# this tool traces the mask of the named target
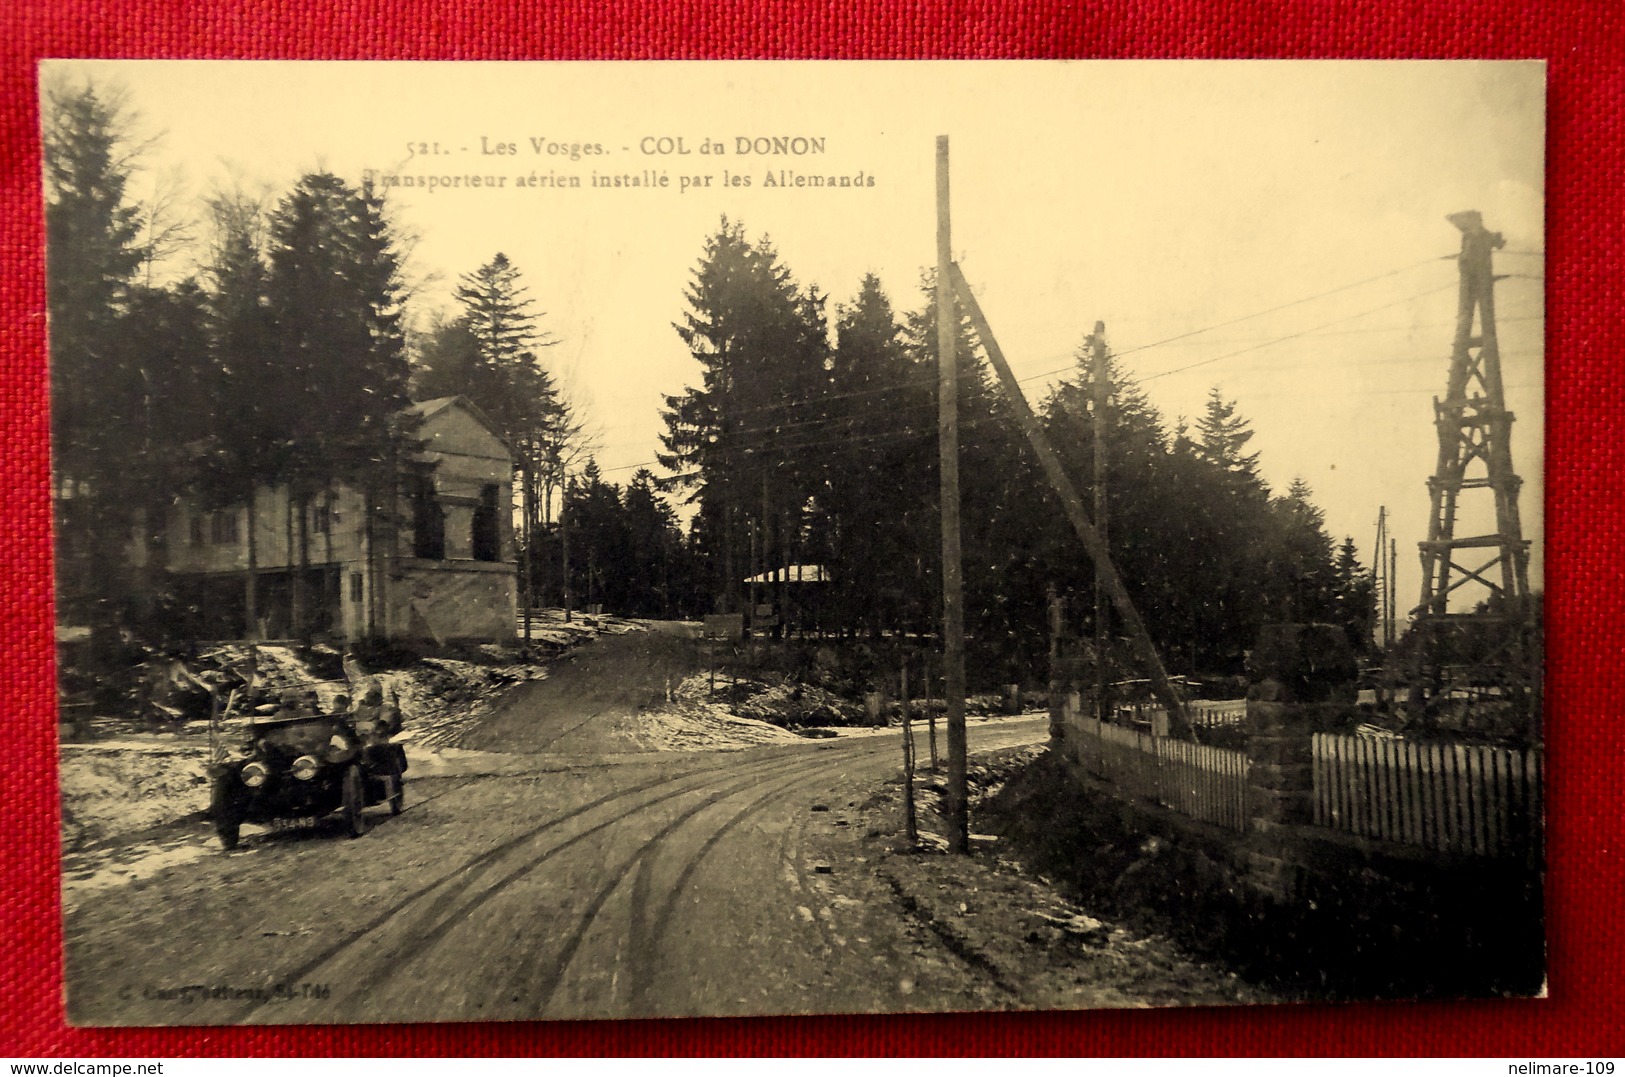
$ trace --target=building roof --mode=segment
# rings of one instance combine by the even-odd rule
[[[453,406],[458,406],[470,415],[503,444],[511,456],[516,455],[512,444],[486,413],[465,396],[453,395],[412,403],[401,412],[413,416],[420,422],[425,422]]]

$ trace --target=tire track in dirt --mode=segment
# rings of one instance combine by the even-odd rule
[[[393,951],[388,962],[354,984],[357,993],[365,993],[376,987],[395,972],[393,965],[417,959],[438,945],[452,929],[463,923],[469,915],[548,861],[593,836],[631,819],[637,814],[683,796],[704,790],[706,783],[702,781],[693,786],[669,792],[631,808],[566,839],[513,868],[456,908],[439,915],[452,900],[451,894],[436,901],[436,907],[420,919],[434,921],[427,931],[414,935],[404,950]],[[774,772],[791,768],[794,764],[782,761],[765,761],[754,766],[744,779],[725,793],[716,794],[689,813],[691,815],[718,799],[762,779],[758,771],[771,765]],[[467,894],[480,880],[471,878],[459,889],[458,894]],[[613,879],[617,886],[631,864]],[[738,777],[740,772],[734,772],[727,777]]]
[[[629,788],[605,795],[525,832],[449,871],[413,891],[366,923],[350,932],[288,973],[282,982],[297,982],[307,980],[313,972],[354,946],[367,936],[381,929],[410,906],[437,889],[456,880],[466,872],[481,870],[485,865],[535,837],[616,800],[691,777],[693,771],[654,779]],[[247,1021],[254,1012],[265,1007],[257,1004],[248,1006],[230,1019],[233,1023]]]
[[[681,871],[663,904],[652,933],[653,939],[662,937],[671,920],[680,894],[716,846],[750,812],[742,812],[718,829]],[[797,836],[803,833],[804,820],[790,820],[780,841],[780,856],[790,867],[795,876],[794,884],[801,893],[810,893],[805,874],[790,850]],[[889,744],[883,746],[863,745],[861,750],[855,750],[850,758],[842,760],[842,764],[887,755]],[[781,792],[809,783],[834,767],[835,761],[830,765],[810,771],[782,787]],[[815,921],[829,948],[835,947],[825,922],[815,916]],[[820,791],[828,792],[821,784]]]
[[[694,769],[675,775],[663,776],[599,798],[515,836],[424,885],[283,976],[282,982],[308,981],[317,970],[349,952],[369,936],[385,928],[423,898],[439,890],[432,905],[416,919],[421,923],[433,922],[433,926],[409,940],[404,947],[381,955],[379,966],[352,984],[356,994],[364,995],[387,979],[399,963],[413,959],[432,947],[465,916],[542,863],[584,839],[649,808],[700,789],[719,776],[712,772],[693,785],[673,790],[636,805],[541,853],[454,910],[453,906],[488,875],[500,859],[533,840],[588,813],[663,786],[693,779]],[[775,771],[802,765],[799,757],[754,760],[747,771],[731,771],[725,778],[747,773],[747,782],[759,780],[761,769]],[[247,1022],[266,1005],[253,1003],[231,1018],[233,1022]]]
[[[707,797],[666,824],[641,846],[594,894],[563,947],[542,976],[537,1016],[542,1016],[556,993],[571,962],[604,905],[635,867],[641,870],[652,862],[658,848],[684,825],[706,810],[758,784],[759,778],[752,777],[734,784]],[[811,771],[799,767],[795,777],[755,798],[721,825],[690,860],[681,877],[685,879],[725,834],[766,803],[782,795],[783,791],[842,764],[832,761]],[[653,947],[648,943],[660,933],[634,927],[629,933],[628,949],[634,996],[646,994],[652,971]],[[663,928],[673,901],[668,899],[664,916],[658,926]],[[635,922],[639,917],[639,906],[634,904],[632,914]],[[634,880],[634,902],[637,897]]]
[[[654,846],[668,835],[665,831],[638,851],[639,869],[631,900],[632,922],[628,935],[629,973],[631,983],[629,1004],[634,1011],[647,1010],[647,996],[653,985],[655,967],[654,956],[659,940],[665,937],[680,897],[699,868],[725,837],[766,804],[781,797],[791,789],[822,779],[829,772],[848,766],[851,762],[882,753],[865,746],[838,760],[830,760],[819,766],[802,770],[792,778],[755,798],[723,822],[683,864],[651,924],[646,914],[648,881],[652,871]],[[819,931],[828,935],[824,924],[818,922]],[[698,812],[689,814],[676,822],[684,822]]]

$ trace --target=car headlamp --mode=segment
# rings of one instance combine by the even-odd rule
[[[265,784],[269,773],[266,767],[260,762],[250,762],[243,767],[240,774],[243,784],[251,788],[257,788]]]
[[[311,755],[302,755],[294,760],[291,766],[290,771],[293,777],[299,780],[308,781],[314,777],[319,768],[319,762]]]

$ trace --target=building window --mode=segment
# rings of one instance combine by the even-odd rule
[[[437,497],[432,472],[426,468],[413,473],[410,494],[413,523],[413,556],[423,559],[440,560],[445,559],[445,516]]]
[[[494,562],[500,560],[500,535],[498,509],[498,499],[501,488],[496,484],[487,484],[482,487],[479,503],[475,506],[472,516],[472,555],[475,560]]]
[[[334,514],[331,500],[325,500],[311,504],[311,533],[316,534],[327,534],[331,529],[331,525]]]
[[[351,572],[350,577],[350,599],[352,603],[360,604],[364,599],[364,575],[359,572]]]
[[[204,517],[200,514],[192,514],[189,519],[189,542],[193,547],[205,545],[205,530]]]
[[[238,515],[235,510],[220,510],[211,514],[210,523],[210,541],[215,545],[236,544],[239,540],[239,530]]]

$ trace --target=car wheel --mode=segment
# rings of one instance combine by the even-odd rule
[[[243,808],[235,783],[230,777],[222,776],[214,780],[211,792],[211,818],[223,849],[232,850],[239,845]]]
[[[365,800],[365,784],[363,772],[358,764],[352,764],[345,772],[342,785],[342,811],[346,829],[351,837],[359,837],[366,834],[371,825],[364,814]]]

